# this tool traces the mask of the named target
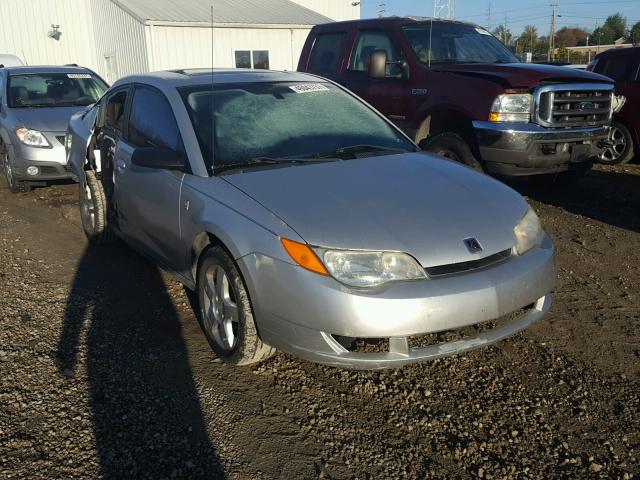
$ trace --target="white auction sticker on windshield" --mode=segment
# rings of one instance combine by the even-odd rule
[[[486,30],[478,27],[475,28],[475,29],[477,33],[484,35],[487,35],[491,36],[492,34]]]
[[[303,84],[293,85],[289,87],[292,90],[297,93],[305,93],[320,92],[329,91],[329,88],[323,85],[319,84],[314,84],[310,83],[308,84]]]
[[[73,73],[71,74],[67,74],[67,77],[73,79],[88,79],[92,78],[92,75],[90,74],[77,73]]]

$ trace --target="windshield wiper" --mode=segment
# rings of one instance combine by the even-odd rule
[[[257,157],[241,162],[219,165],[213,167],[213,174],[216,175],[223,172],[234,170],[243,170],[263,166],[283,164],[312,163],[316,163],[322,161],[327,161],[326,159],[318,160],[320,159],[304,158],[303,157],[297,158],[290,158],[284,157],[280,158],[276,158],[265,156]]]
[[[407,149],[389,147],[376,145],[369,145],[364,144],[360,145],[357,145],[342,147],[330,152],[322,153],[315,155],[309,158],[324,158],[357,159],[357,154],[370,152],[371,153],[377,152],[386,153],[392,153],[396,154],[401,153],[407,153]]]

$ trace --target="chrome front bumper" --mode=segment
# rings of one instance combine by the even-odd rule
[[[521,330],[541,318],[550,307],[552,300],[550,293],[555,286],[555,264],[553,243],[546,237],[542,246],[522,256],[515,256],[505,262],[474,272],[420,281],[391,284],[376,293],[346,288],[331,278],[318,275],[293,265],[257,254],[238,259],[251,297],[258,329],[263,340],[276,348],[310,361],[353,369],[377,369],[394,367],[460,353],[496,342]],[[471,338],[420,348],[409,348],[409,337],[455,329],[499,318],[533,304],[525,314],[491,330],[487,330]],[[378,353],[350,352],[333,337],[389,338],[389,351]]]
[[[482,159],[490,173],[509,175],[524,175],[559,172],[574,169],[588,169],[602,151],[601,143],[607,141],[609,126],[577,128],[553,129],[534,124],[514,124],[483,121],[474,121],[473,123]]]

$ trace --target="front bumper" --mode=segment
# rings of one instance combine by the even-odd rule
[[[554,246],[547,236],[542,246],[522,256],[513,256],[509,260],[482,270],[421,281],[391,284],[375,292],[350,289],[329,278],[306,271],[300,267],[258,254],[245,256],[238,261],[251,296],[258,329],[263,340],[274,347],[310,361],[353,369],[376,369],[394,367],[460,353],[496,342],[525,328],[542,317],[550,307],[552,299],[550,294],[555,284]],[[421,348],[409,348],[410,337],[460,328],[499,318],[533,304],[533,309],[497,328],[485,331],[474,337]],[[338,343],[336,336],[389,339],[389,351],[372,353],[351,352]]]
[[[57,180],[70,179],[72,175],[71,169],[67,166],[66,157],[66,151],[64,145],[64,133],[56,133],[44,132],[44,135],[52,146],[48,148],[42,148],[30,147],[22,144],[16,139],[14,143],[10,147],[9,157],[11,162],[12,172],[15,179],[20,181],[41,182]],[[38,175],[28,175],[26,169],[32,165],[38,168]]]
[[[496,123],[485,121],[474,121],[473,123],[482,159],[488,172],[503,175],[525,175],[554,173],[572,170],[585,170],[590,168],[602,151],[601,144],[608,140],[608,126],[560,129],[547,128],[534,124],[522,124]]]

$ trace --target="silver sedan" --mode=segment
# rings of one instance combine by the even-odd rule
[[[80,184],[80,204],[85,233],[94,244],[119,238],[148,255],[198,295],[201,325],[215,353],[232,364],[245,365],[266,359],[278,349],[312,361],[350,368],[374,369],[397,366],[463,352],[495,342],[521,330],[541,318],[550,307],[555,279],[554,248],[533,210],[520,195],[494,179],[447,160],[423,153],[384,117],[340,86],[315,76],[294,73],[237,71],[167,71],[122,79],[94,107],[71,118],[68,160]]]

